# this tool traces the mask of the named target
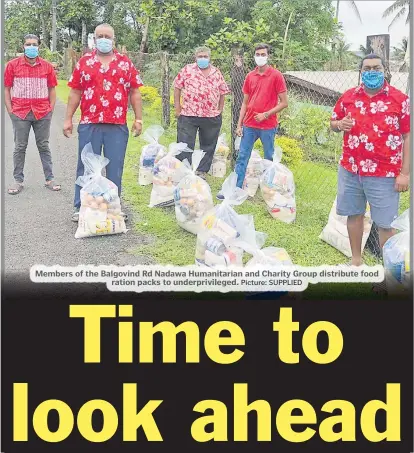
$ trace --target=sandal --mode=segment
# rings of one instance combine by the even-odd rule
[[[8,189],[8,193],[11,195],[15,195],[21,192],[23,189],[24,188],[23,183],[15,182],[15,183],[11,185]]]
[[[48,181],[45,183],[45,187],[50,190],[53,191],[59,191],[61,190],[61,186],[60,184],[56,184],[54,180],[50,181]]]

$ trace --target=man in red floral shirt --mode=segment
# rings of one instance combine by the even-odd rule
[[[410,135],[410,109],[408,96],[390,85],[384,79],[384,63],[378,55],[370,54],[361,61],[361,85],[345,92],[335,105],[331,120],[331,128],[335,131],[344,132],[343,153],[340,161],[338,182],[337,215],[348,216],[348,230],[352,254],[352,265],[362,265],[362,253],[363,219],[366,209],[366,202],[370,205],[372,219],[378,227],[381,248],[394,233],[390,225],[398,214],[400,192],[408,191],[410,167],[409,141]]]
[[[224,105],[225,96],[230,91],[219,69],[210,64],[210,50],[206,47],[201,47],[195,50],[196,63],[190,64],[184,67],[177,76],[174,82],[174,99],[177,122],[177,141],[186,143],[190,149],[194,149],[195,145],[197,132],[199,133],[200,148],[206,153],[198,168],[198,175],[204,178],[210,169],[222,123],[222,113]],[[182,153],[177,157],[181,160],[187,159],[191,162],[191,153]]]
[[[39,57],[39,38],[35,35],[29,34],[24,37],[24,56],[13,59],[7,64],[4,75],[5,95],[5,105],[13,124],[15,144],[13,157],[14,167],[14,183],[8,189],[8,194],[15,195],[22,191],[24,182],[24,168],[27,145],[31,128],[33,128],[46,182],[45,187],[54,191],[59,191],[62,187],[54,181],[52,159],[49,143],[51,121],[56,99],[55,89],[57,81],[54,69],[50,63]]]
[[[142,103],[139,89],[143,84],[139,73],[128,57],[117,52],[114,48],[114,30],[109,24],[101,24],[95,30],[95,37],[96,49],[91,53],[85,54],[79,61],[68,83],[71,90],[69,96],[63,134],[69,137],[73,130],[72,118],[79,105],[81,110],[81,119],[78,128],[79,142],[78,161],[76,177],[82,176],[85,172],[81,158],[81,152],[86,144],[91,143],[94,153],[101,155],[103,147],[103,154],[110,161],[106,168],[106,177],[117,185],[120,197],[124,161],[129,135],[128,128],[126,122],[129,98],[135,114],[135,120],[132,126],[133,135],[139,135],[142,130]],[[80,186],[75,184],[74,213],[71,219],[76,222],[79,218],[80,200]]]

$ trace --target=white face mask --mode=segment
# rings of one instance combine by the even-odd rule
[[[266,65],[268,60],[268,57],[266,56],[255,56],[255,60],[256,64],[260,67]]]

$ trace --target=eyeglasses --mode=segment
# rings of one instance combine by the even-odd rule
[[[25,42],[24,47],[28,47],[32,46],[34,47],[38,47],[39,45],[35,43],[26,43]]]

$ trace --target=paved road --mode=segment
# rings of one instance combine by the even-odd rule
[[[39,155],[35,143],[33,131],[31,131],[26,157],[25,172],[25,188],[19,195],[5,194],[5,266],[6,280],[22,274],[28,279],[30,267],[35,264],[71,266],[76,266],[80,264],[101,265],[113,264],[118,265],[151,264],[149,258],[133,256],[130,251],[149,238],[142,237],[130,230],[126,234],[102,237],[75,239],[76,224],[70,220],[73,208],[74,180],[77,157],[77,133],[67,140],[61,133],[65,107],[62,103],[58,103],[53,117],[50,142],[54,164],[54,174],[56,179],[62,186],[61,192],[53,192],[44,188],[44,178]],[[13,179],[13,132],[9,116],[5,112],[5,192]],[[133,220],[130,215],[128,227],[132,226]]]

